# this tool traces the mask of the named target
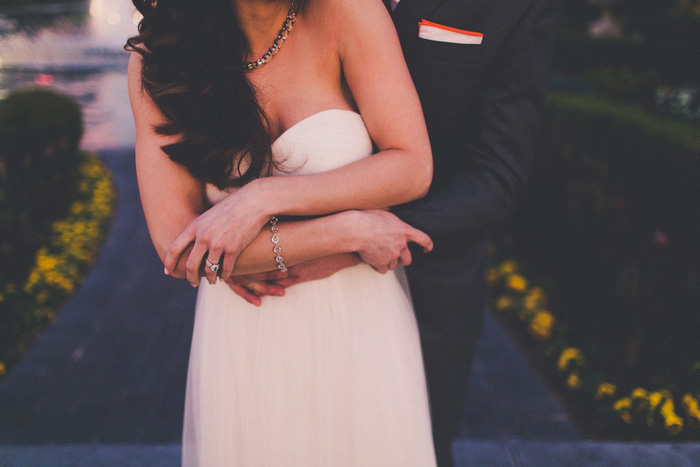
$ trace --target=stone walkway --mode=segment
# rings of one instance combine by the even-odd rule
[[[133,168],[133,151],[113,151],[103,153],[113,171],[119,192],[119,204],[113,224],[98,261],[78,295],[62,309],[56,321],[0,386],[0,466],[178,466],[187,359],[193,316],[194,290],[185,283],[166,277],[150,243],[140,207]],[[582,439],[551,392],[538,379],[499,325],[487,317],[475,364],[464,413],[461,439],[453,444],[457,466],[547,466],[700,465],[700,444],[651,444],[590,442]]]

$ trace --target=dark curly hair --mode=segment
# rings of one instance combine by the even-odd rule
[[[215,185],[220,189],[232,186],[241,186],[256,178],[270,175],[275,165],[271,152],[271,141],[268,118],[256,99],[256,91],[246,77],[242,67],[246,50],[246,39],[240,29],[230,0],[131,0],[143,17],[138,26],[139,34],[128,39],[124,49],[138,53],[142,56],[141,78],[144,89],[167,119],[167,123],[156,126],[156,132],[163,135],[181,135],[180,139],[175,143],[162,146],[163,151],[175,162],[183,165],[198,179]]]

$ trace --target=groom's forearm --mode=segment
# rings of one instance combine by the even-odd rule
[[[454,241],[459,235],[470,235],[486,231],[491,226],[506,217],[515,207],[520,197],[522,186],[519,181],[507,186],[497,174],[485,172],[467,172],[456,174],[426,197],[413,203],[394,207],[391,211],[405,222],[427,233],[438,246],[445,241]]]

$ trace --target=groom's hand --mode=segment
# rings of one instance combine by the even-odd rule
[[[288,272],[274,271],[244,276],[235,276],[226,281],[233,291],[250,303],[259,306],[261,302],[261,297],[265,295],[284,296],[284,289],[300,283],[326,278],[339,271],[362,262],[358,255],[351,253],[346,253],[327,256],[304,262],[288,268]]]
[[[268,272],[258,273],[254,274],[229,277],[225,282],[234,292],[250,303],[256,306],[260,306],[261,302],[261,297],[265,295],[280,296],[284,296],[284,288],[273,281],[284,279],[289,273],[281,271],[270,271]]]
[[[304,282],[326,278],[343,269],[353,266],[362,262],[359,256],[353,253],[346,253],[327,256],[304,262],[288,268],[288,276],[284,279],[273,281],[277,284],[285,288]]]

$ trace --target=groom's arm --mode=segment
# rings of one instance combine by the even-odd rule
[[[468,145],[465,157],[473,161],[470,169],[455,173],[438,187],[434,187],[425,198],[391,209],[395,214],[407,223],[429,234],[438,247],[443,239],[453,239],[461,233],[480,232],[503,218],[514,209],[522,194],[529,164],[538,142],[553,50],[554,35],[560,12],[559,0],[535,0],[501,51],[498,65],[494,67],[484,88],[479,141]],[[281,295],[284,288],[303,282],[324,278],[360,261],[357,257],[350,254],[324,257],[309,263],[292,267],[286,279],[257,275],[250,278],[239,277],[236,284],[229,284],[234,291],[252,303],[258,304],[262,295]]]
[[[459,156],[470,162],[468,167],[433,185],[433,189],[425,198],[394,208],[392,212],[409,224],[429,234],[437,246],[445,239],[454,241],[456,235],[482,232],[494,223],[502,219],[514,209],[522,195],[529,165],[539,140],[553,49],[554,35],[559,15],[559,2],[555,0],[535,0],[499,52],[495,65],[485,78],[480,111],[480,126],[475,139],[464,146],[467,153]],[[441,155],[435,153],[436,162]]]

